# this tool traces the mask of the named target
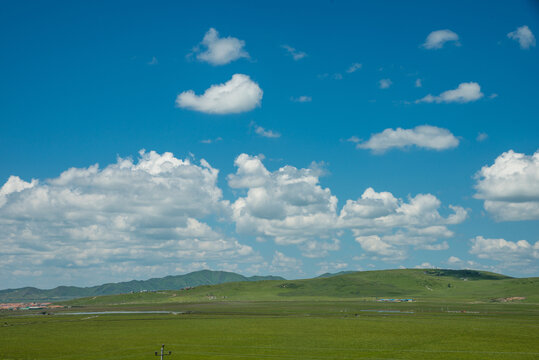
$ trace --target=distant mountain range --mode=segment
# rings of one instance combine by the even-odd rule
[[[231,282],[258,281],[263,280],[286,280],[278,276],[258,276],[246,277],[237,273],[220,271],[202,270],[183,275],[169,276],[161,278],[154,278],[147,280],[134,280],[126,282],[111,283],[90,287],[60,286],[53,289],[44,290],[33,287],[27,287],[16,289],[12,289],[0,290],[0,302],[58,301],[86,297],[121,294],[135,292],[165,290],[174,290],[202,285],[213,285]]]

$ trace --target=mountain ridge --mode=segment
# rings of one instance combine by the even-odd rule
[[[257,281],[266,280],[286,280],[279,276],[258,276],[258,275],[247,277],[236,273],[223,271],[200,270],[191,273],[180,275],[170,275],[160,278],[152,278],[145,280],[133,280],[115,283],[109,283],[88,287],[66,286],[60,286],[50,289],[41,289],[34,287],[25,287],[14,289],[8,289],[0,290],[0,302],[56,301],[67,300],[84,297],[123,294],[133,292],[169,290],[177,290],[182,288],[193,287],[203,285],[215,285],[230,282]]]

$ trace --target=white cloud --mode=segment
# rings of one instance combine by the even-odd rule
[[[295,97],[291,97],[291,101],[296,102],[311,102],[313,97],[304,95],[303,96]]]
[[[378,193],[369,187],[358,200],[347,200],[339,216],[338,225],[342,228],[351,228],[357,240],[366,251],[372,252],[389,258],[393,256],[398,259],[403,259],[406,255],[406,248],[412,246],[417,249],[434,250],[444,250],[448,248],[446,241],[439,243],[438,240],[452,237],[453,233],[447,228],[448,225],[457,224],[465,220],[467,216],[466,210],[457,206],[448,206],[454,212],[446,217],[441,216],[438,210],[442,203],[434,196],[430,194],[418,194],[407,202],[396,198],[390,192],[382,192]]]
[[[214,139],[206,139],[200,140],[200,143],[206,144],[210,144],[218,142],[224,140],[220,137],[218,137]]]
[[[228,177],[229,185],[233,188],[247,189],[246,195],[238,198],[232,205],[233,215],[238,232],[248,234],[273,238],[276,243],[282,245],[293,244],[300,245],[305,255],[317,249],[324,251],[329,251],[333,245],[326,246],[321,244],[315,245],[308,243],[330,233],[333,229],[336,218],[336,211],[337,199],[331,193],[329,189],[322,188],[319,184],[320,169],[316,166],[305,169],[298,169],[292,166],[285,166],[271,173],[267,170],[259,157],[253,157],[243,153],[236,159],[237,173]]]
[[[439,30],[431,32],[427,37],[425,41],[422,46],[427,49],[439,49],[443,47],[445,43],[450,42],[455,42],[456,45],[459,45],[459,36],[454,32],[450,30],[446,29],[444,30]]]
[[[141,276],[149,276],[144,272],[145,266],[156,266],[161,275],[171,274],[179,264],[195,261],[254,261],[257,256],[253,249],[211,227],[203,219],[215,216],[227,216],[230,204],[222,199],[222,192],[217,186],[218,171],[202,159],[199,165],[175,157],[170,153],[141,152],[138,162],[119,157],[117,162],[101,169],[96,165],[85,168],[70,168],[59,176],[41,183],[25,183],[13,176],[1,189],[4,201],[0,206],[0,252],[6,261],[0,262],[0,274],[8,274],[13,267],[10,258],[20,264],[17,269],[30,272],[44,271],[40,280],[44,285],[54,281],[70,282],[70,277],[77,277],[79,283],[97,283],[118,275],[120,270],[133,276],[141,269]],[[0,276],[2,283],[8,283],[11,279]]]
[[[459,258],[454,256],[450,256],[448,260],[448,263],[451,264],[457,264],[463,261]]]
[[[205,91],[203,95],[196,95],[192,89],[179,94],[176,100],[176,105],[179,107],[206,113],[215,114],[225,114],[246,112],[260,106],[263,94],[262,90],[257,83],[251,80],[249,76],[241,74],[234,74],[230,80],[223,84],[213,85]]]
[[[428,262],[423,262],[422,264],[414,266],[414,268],[419,269],[430,269],[437,268],[430,263]]]
[[[249,54],[244,50],[245,42],[233,37],[228,37],[220,38],[218,33],[214,28],[210,28],[203,38],[202,42],[193,49],[193,54],[196,54],[196,58],[200,61],[208,62],[212,65],[224,65],[241,58],[249,58]]]
[[[298,272],[301,273],[302,261],[298,259],[291,257],[286,256],[283,252],[275,251],[271,265],[270,270],[278,273],[291,274],[296,275]]]
[[[479,132],[476,138],[476,141],[481,142],[485,141],[488,138],[488,134],[481,132]]]
[[[504,239],[489,239],[481,236],[478,236],[471,240],[471,244],[470,253],[475,255],[482,259],[488,259],[498,261],[502,268],[506,268],[517,267],[523,270],[523,272],[534,272],[538,270],[539,258],[539,241],[532,245],[525,240],[520,240],[516,242],[508,241]]]
[[[297,245],[304,256],[311,257],[325,256],[329,252],[339,249],[338,232],[350,228],[356,237],[375,235],[379,236],[382,242],[399,247],[411,246],[429,250],[438,250],[447,248],[447,244],[437,240],[450,238],[454,234],[446,228],[449,225],[460,223],[467,217],[467,211],[460,207],[449,206],[453,213],[444,218],[438,211],[442,203],[432,194],[418,194],[407,202],[396,198],[389,192],[378,193],[369,187],[358,200],[348,200],[337,216],[337,199],[328,188],[323,188],[319,183],[320,171],[316,166],[300,169],[290,166],[285,166],[273,172],[267,170],[259,157],[242,154],[236,159],[237,173],[228,176],[229,187],[246,190],[245,195],[241,196],[232,204],[233,216],[238,232],[255,237],[272,238],[277,245]],[[403,249],[395,249],[399,254],[404,255]]]
[[[334,272],[344,271],[344,269],[348,268],[348,263],[342,262],[328,262],[324,261],[326,262],[321,262],[317,264],[320,268],[317,272],[317,274],[321,274],[325,273]]]
[[[405,129],[399,128],[395,129],[385,129],[382,133],[373,134],[369,140],[365,142],[357,144],[357,148],[365,149],[369,149],[376,153],[382,153],[389,149],[396,148],[400,149],[415,146],[422,148],[437,150],[444,150],[458,146],[459,141],[449,130],[427,125],[419,126],[412,129]]]
[[[477,191],[475,198],[484,200],[484,208],[497,219],[503,221],[528,220],[539,219],[539,151],[532,155],[527,155],[510,150],[497,157],[493,165],[483,167],[475,176],[477,182],[475,186]]]
[[[418,78],[418,79],[415,80],[415,87],[419,87],[418,88],[422,87],[422,80]]]
[[[372,235],[368,236],[358,236],[355,240],[360,243],[363,249],[368,252],[383,256],[385,261],[398,261],[406,258],[406,254],[404,250],[395,248],[394,246],[384,241],[377,235]]]
[[[360,63],[354,63],[345,71],[348,73],[353,73],[362,68],[362,64]]]
[[[282,45],[282,49],[283,47],[293,58],[293,59],[297,61],[307,56],[307,55],[305,52],[299,51],[292,47],[288,45]]]
[[[536,46],[536,40],[533,33],[531,31],[528,26],[524,25],[524,26],[519,27],[514,31],[507,34],[507,37],[516,41],[518,41],[521,49],[528,49]]]
[[[267,130],[262,127],[257,125],[254,122],[250,125],[254,127],[254,129],[255,133],[263,137],[270,138],[277,138],[281,137],[281,134],[277,132],[275,132],[271,130]]]
[[[159,63],[157,58],[154,55],[151,60],[148,63],[148,65],[157,65]]]
[[[452,102],[461,103],[465,103],[472,102],[478,100],[484,96],[484,95],[481,91],[479,84],[475,82],[471,82],[467,83],[463,83],[459,84],[458,89],[448,90],[442,93],[438,96],[434,96],[429,94],[423,98],[415,101],[416,103],[420,103],[424,102],[429,103],[454,103]]]
[[[389,79],[381,79],[379,82],[379,88],[381,89],[385,89],[389,88],[392,84],[392,81]]]

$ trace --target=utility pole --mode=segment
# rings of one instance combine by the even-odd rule
[[[171,351],[168,351],[168,353],[164,353],[164,349],[165,345],[163,344],[162,343],[160,355],[158,352],[155,352],[155,356],[160,356],[160,360],[163,360],[164,358],[164,356],[171,355]]]

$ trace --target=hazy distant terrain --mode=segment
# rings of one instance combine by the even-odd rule
[[[253,281],[264,280],[285,280],[281,277],[277,276],[258,276],[246,277],[242,275],[230,272],[218,271],[202,270],[183,275],[169,276],[162,278],[154,278],[147,280],[134,280],[127,282],[111,283],[90,287],[60,286],[53,289],[45,290],[32,287],[28,287],[17,289],[8,289],[0,291],[0,302],[37,301],[41,301],[45,300],[52,301],[66,300],[83,297],[89,297],[107,295],[122,294],[134,292],[164,290],[176,290],[188,287],[193,287],[201,285],[210,285],[231,282]]]

